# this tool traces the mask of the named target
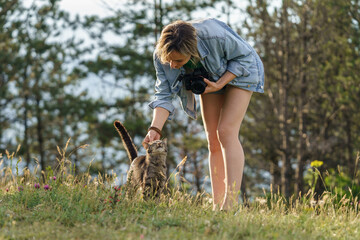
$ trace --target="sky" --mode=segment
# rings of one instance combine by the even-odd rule
[[[86,15],[91,15],[96,14],[100,16],[105,16],[110,12],[103,7],[107,5],[114,7],[116,7],[120,5],[123,0],[61,0],[60,3],[60,7],[68,11],[73,14]],[[245,10],[248,0],[237,0],[236,4]],[[272,0],[271,2],[270,0],[272,6],[278,6],[281,4],[281,0]],[[173,2],[173,0],[163,0],[163,2]],[[152,0],[148,0],[152,2],[154,1]]]
[[[109,12],[105,9],[104,5],[105,6],[104,2],[107,3],[112,6],[116,4],[116,2],[120,2],[122,0],[116,0],[118,1],[112,0],[62,0],[59,5],[62,9],[66,10],[72,14],[79,14],[80,16],[87,15],[95,15],[95,14],[103,17],[109,14]]]

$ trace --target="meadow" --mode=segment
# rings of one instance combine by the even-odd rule
[[[285,199],[279,194],[271,191],[250,201],[243,202],[230,211],[212,211],[211,195],[205,192],[194,194],[182,191],[180,187],[173,184],[160,199],[145,201],[124,185],[114,187],[115,175],[99,175],[95,177],[85,173],[75,177],[64,151],[59,149],[60,154],[63,151],[63,157],[59,159],[59,167],[53,170],[50,168],[40,173],[36,167],[32,172],[27,169],[18,169],[17,164],[15,169],[11,169],[2,165],[4,156],[0,155],[0,239],[360,239],[360,233],[358,229],[360,225],[359,212],[360,203],[357,197],[345,195],[341,196],[332,192],[325,192],[320,196],[316,196],[314,191],[310,190],[302,196]],[[7,159],[16,159],[16,153],[7,153]]]

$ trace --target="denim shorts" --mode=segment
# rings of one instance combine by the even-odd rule
[[[254,92],[264,93],[265,76],[264,71],[264,67],[262,62],[259,56],[256,53],[256,57],[257,71],[255,72],[250,74],[257,74],[258,76],[259,81],[256,83],[247,83],[246,81],[246,77],[239,77],[234,79],[227,84],[228,85],[234,86],[239,88]],[[223,89],[221,89],[220,92],[221,93]]]

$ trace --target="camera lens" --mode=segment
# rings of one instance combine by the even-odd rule
[[[191,85],[191,89],[193,93],[198,94],[202,94],[204,92],[207,85],[203,80],[203,78],[201,77],[197,77],[193,79]]]

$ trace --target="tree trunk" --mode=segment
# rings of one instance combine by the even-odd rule
[[[0,108],[0,152],[2,152],[6,149],[2,149],[2,137],[3,133],[2,126],[2,121],[1,117],[2,115],[2,111],[1,110],[3,109]]]
[[[101,160],[102,164],[102,173],[105,173],[106,172],[105,169],[106,156],[105,145],[104,143],[101,143],[101,150],[102,162]]]
[[[195,185],[197,189],[197,192],[200,192],[201,190],[201,178],[202,176],[200,166],[198,164],[197,157],[197,153],[195,152],[194,151],[193,158],[194,172],[193,176],[194,174]]]
[[[154,21],[155,25],[154,29],[155,41],[156,43],[157,41],[158,36],[162,30],[163,26],[162,21],[163,13],[162,4],[162,0],[159,0],[159,3],[157,3],[157,0],[154,0]]]
[[[28,141],[28,116],[27,118],[28,112],[28,97],[26,94],[24,101],[24,138],[23,142],[25,153],[26,163],[26,167],[29,168],[31,158],[30,157],[30,151]]]
[[[41,98],[40,100],[40,95],[41,94],[37,93],[36,98],[36,110],[37,124],[37,128],[38,144],[40,158],[40,162],[41,170],[44,171],[45,171],[45,155],[44,148],[43,133],[43,129],[41,111],[40,104]]]
[[[300,47],[300,56],[303,55],[300,59],[300,73],[299,71],[300,92],[298,96],[298,131],[297,154],[297,165],[295,177],[296,181],[294,189],[294,193],[297,194],[304,191],[303,186],[303,175],[305,163],[305,155],[306,147],[305,149],[306,133],[305,125],[306,114],[304,109],[306,96],[307,86],[307,80],[306,65],[308,53],[308,48],[307,44],[308,42],[307,31],[306,31],[308,23],[308,16],[306,10],[304,10],[302,22],[304,22],[300,31],[301,40]]]
[[[182,184],[186,183],[185,182],[186,177],[185,179],[185,177],[187,173],[186,165],[186,161],[184,164],[185,165],[180,166],[179,169],[179,181],[181,184],[181,188],[182,186]],[[187,156],[188,156],[188,152],[185,148],[184,150],[184,154],[182,155]]]
[[[347,158],[348,172],[349,176],[354,176],[354,171],[356,168],[356,161],[353,148],[352,126],[351,115],[350,117],[348,113],[345,109],[344,113],[345,123],[346,144],[348,155],[347,153]]]
[[[279,120],[280,120],[281,147],[282,151],[281,157],[282,163],[281,180],[281,184],[282,194],[286,197],[290,197],[291,191],[291,169],[290,156],[289,133],[289,129],[287,121],[288,119],[288,87],[290,79],[289,72],[290,65],[289,58],[290,52],[289,28],[288,19],[287,4],[287,0],[283,0],[283,14],[282,19],[284,28],[283,29],[283,38],[282,51],[283,55],[282,60],[282,72],[281,80],[279,88],[280,105],[281,103]]]
[[[74,153],[74,166],[73,164],[74,170],[74,174],[77,175],[79,174],[79,155],[77,150],[75,150]],[[74,145],[77,146],[76,136],[74,136],[73,139]]]
[[[272,177],[271,182],[272,187],[273,191],[277,193],[281,184],[281,170],[278,165],[278,162],[276,161],[270,161],[270,173]]]

